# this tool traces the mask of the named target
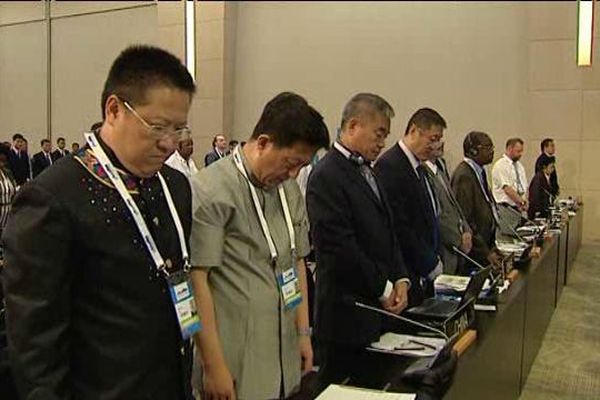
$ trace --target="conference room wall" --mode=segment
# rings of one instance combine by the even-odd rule
[[[102,119],[100,97],[107,74],[111,64],[119,53],[127,46],[135,43],[157,44],[158,29],[156,6],[151,6],[114,10],[90,14],[86,14],[52,20],[51,41],[51,81],[52,123],[51,130],[53,138],[64,136],[69,144],[74,141],[83,143],[82,131],[89,129],[91,124]]]
[[[600,242],[600,170],[598,166],[598,156],[600,149],[600,69],[598,63],[600,31],[597,24],[600,16],[600,7],[596,6],[593,67],[576,67],[577,2],[533,2],[528,4],[529,72],[530,78],[527,126],[530,149],[529,153],[538,154],[539,144],[544,137],[555,137],[557,148],[557,164],[561,188],[561,196],[581,196],[585,204],[583,227],[583,242]]]
[[[449,123],[445,136],[448,162],[454,167],[462,158],[462,140],[469,130],[482,130],[490,133],[496,144],[496,155],[500,155],[508,136],[524,135],[525,111],[528,83],[527,8],[520,2],[242,2],[238,4],[235,64],[233,133],[239,140],[248,137],[264,103],[279,91],[291,90],[302,94],[323,113],[333,139],[343,105],[354,94],[362,90],[377,93],[388,99],[396,112],[387,146],[394,144],[403,133],[408,118],[418,108],[428,106],[438,110]],[[533,165],[526,165],[530,173]]]
[[[30,149],[39,149],[41,139],[46,138],[47,124],[47,60],[46,21],[27,22],[19,21],[15,18],[11,18],[8,23],[14,24],[0,26],[0,141],[11,141],[12,134],[20,132],[27,136]],[[0,15],[5,15],[2,8]]]

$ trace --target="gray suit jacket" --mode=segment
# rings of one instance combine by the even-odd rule
[[[459,247],[462,242],[462,236],[463,232],[471,232],[471,229],[458,202],[455,197],[449,180],[445,173],[441,170],[438,163],[437,173],[434,173],[432,169],[428,166],[427,171],[430,175],[437,196],[441,207],[441,211],[439,221],[441,244],[441,256],[444,267],[444,273],[449,274],[455,274],[463,272],[464,268],[460,268],[465,264],[465,260],[452,249],[453,246]]]

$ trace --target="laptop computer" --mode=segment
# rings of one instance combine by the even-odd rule
[[[456,301],[431,298],[426,299],[421,305],[408,309],[407,313],[414,315],[444,319],[449,317],[470,302],[476,300],[484,284],[487,277],[488,277],[493,266],[487,266],[487,267],[476,272],[471,278],[463,296],[462,297],[460,302]]]

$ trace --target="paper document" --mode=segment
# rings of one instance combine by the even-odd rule
[[[466,289],[471,278],[467,276],[459,276],[443,274],[437,277],[434,283],[435,289],[437,291],[446,291],[450,290],[458,292],[464,292]]]
[[[412,357],[429,357],[434,355],[445,346],[445,340],[441,338],[434,338],[399,334],[388,332],[381,336],[378,342],[373,343],[366,349],[371,351],[382,352]]]
[[[414,394],[396,393],[384,392],[347,386],[333,385],[329,385],[327,389],[318,396],[316,400],[414,400],[417,396]]]
[[[497,311],[497,309],[496,305],[477,304],[476,305],[475,303],[474,308],[476,311]]]

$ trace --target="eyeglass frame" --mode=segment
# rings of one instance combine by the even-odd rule
[[[164,126],[149,123],[137,113],[137,111],[130,105],[128,101],[122,99],[118,99],[123,103],[127,110],[131,112],[148,130],[150,135],[160,140],[164,138],[171,137],[179,139],[188,135],[191,135],[191,129],[187,126],[177,129],[170,129]]]

